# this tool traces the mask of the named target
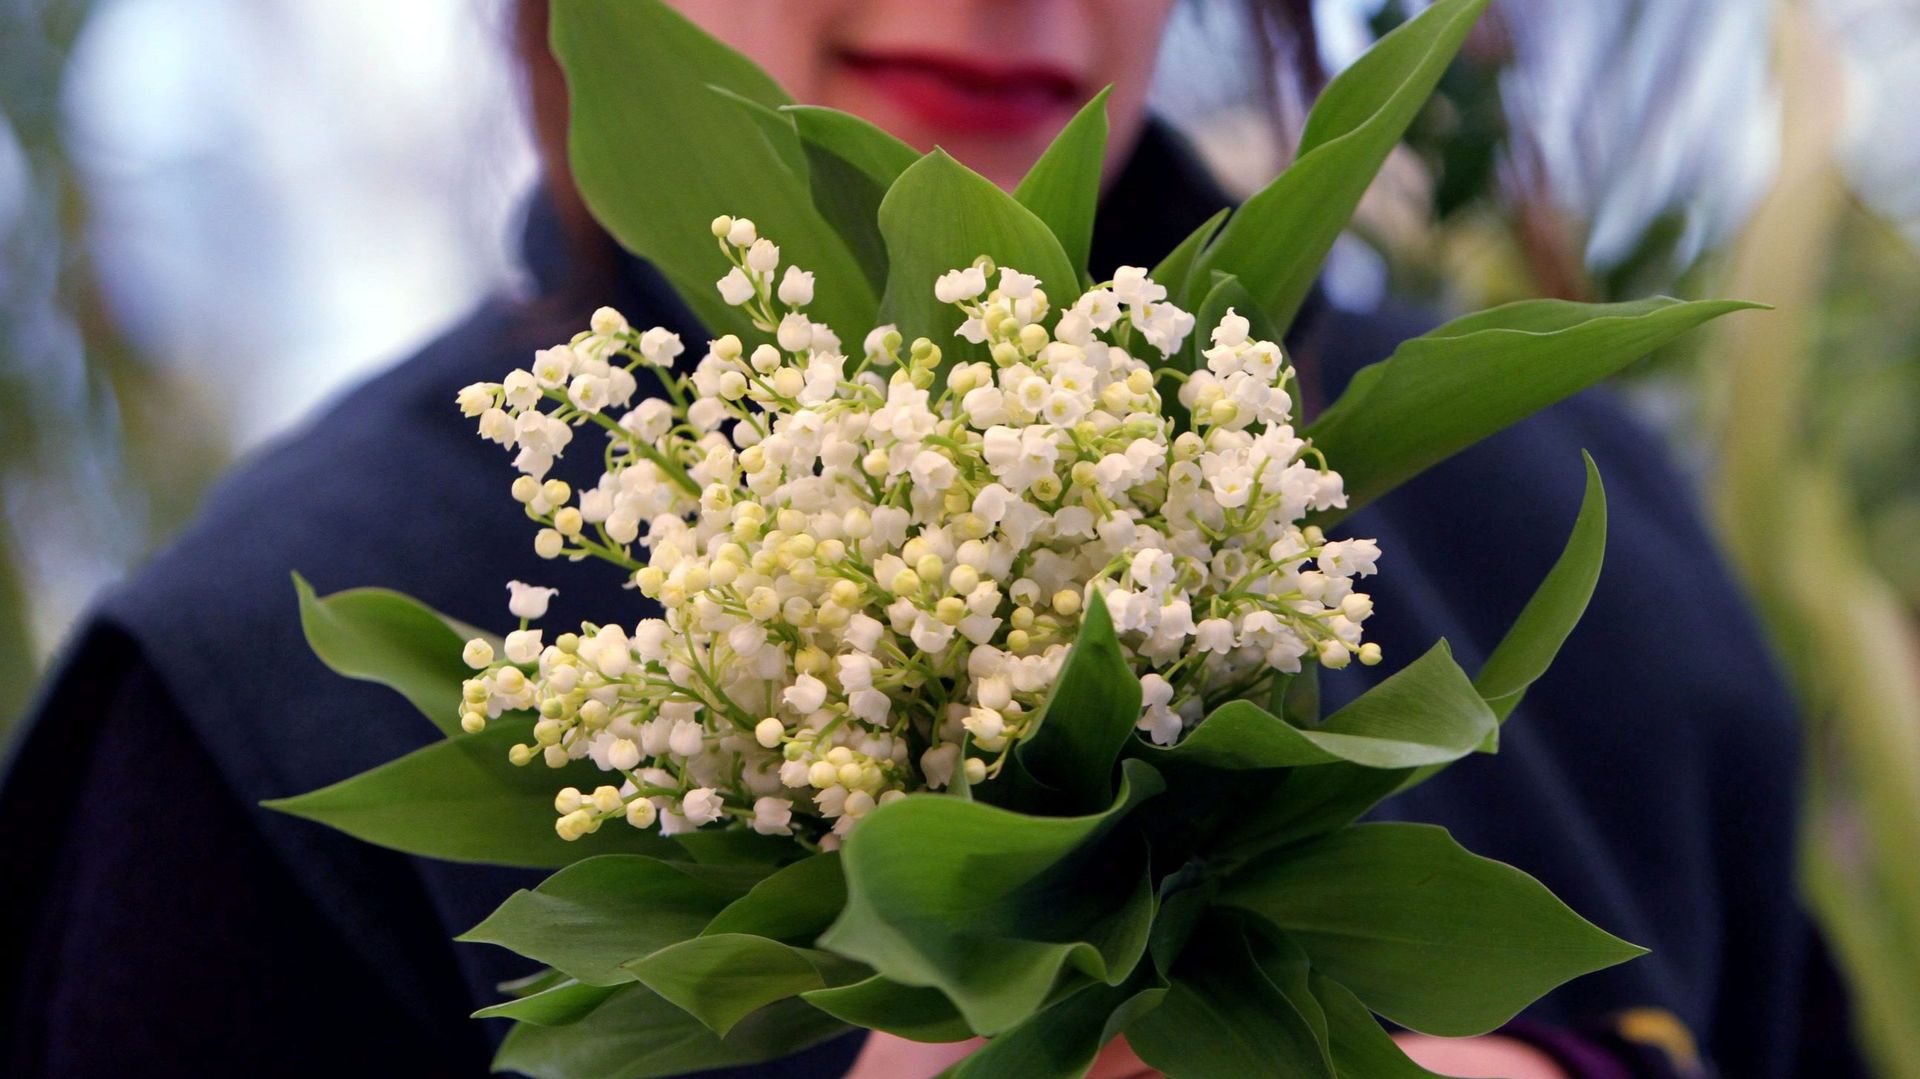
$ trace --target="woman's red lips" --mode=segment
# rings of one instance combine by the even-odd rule
[[[1017,134],[1057,120],[1062,112],[1078,106],[1086,95],[1078,79],[1069,71],[1043,63],[1005,63],[952,54],[915,50],[877,52],[847,51],[840,57],[849,70],[933,128],[968,133]]]

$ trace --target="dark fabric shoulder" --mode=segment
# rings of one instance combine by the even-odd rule
[[[81,646],[51,699],[60,702],[59,716],[39,726],[35,737],[50,742],[21,757],[28,764],[11,777],[0,818],[14,884],[6,890],[7,967],[2,1060],[18,1079],[124,1075],[133,1060],[141,1074],[154,1076],[371,1074],[397,1070],[429,1076],[480,1075],[487,1060],[487,1042],[453,1015],[418,1011],[394,996],[382,970],[355,951],[266,844],[166,689],[126,639],[104,630]],[[383,913],[411,933],[413,948],[443,949],[421,896],[390,894]],[[424,966],[442,971],[441,1000],[460,992],[445,961]],[[329,1035],[312,1036],[322,1015]]]

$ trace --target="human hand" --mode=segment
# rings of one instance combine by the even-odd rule
[[[1463,1077],[1500,1077],[1504,1079],[1568,1079],[1564,1072],[1545,1054],[1517,1040],[1496,1035],[1473,1038],[1443,1038],[1403,1033],[1395,1037],[1402,1049],[1420,1065],[1444,1075]],[[943,1044],[917,1043],[878,1032],[871,1034],[847,1079],[930,1079],[983,1044],[979,1039]],[[1140,1060],[1123,1039],[1117,1039],[1101,1051],[1086,1079],[1156,1079],[1160,1075]]]

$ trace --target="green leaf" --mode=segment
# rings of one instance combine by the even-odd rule
[[[1303,663],[1303,669],[1298,674],[1287,677],[1275,686],[1274,699],[1269,709],[1293,725],[1305,728],[1318,727],[1321,717],[1321,700],[1318,663],[1308,660]]]
[[[1314,765],[1345,761],[1373,768],[1396,769],[1453,761],[1473,751],[1496,726],[1492,713],[1452,658],[1443,640],[1434,648],[1313,728],[1299,728],[1247,701],[1231,701],[1212,712],[1177,744],[1163,748],[1136,742],[1137,752],[1150,761],[1233,770],[1245,770]]]
[[[872,323],[877,297],[853,254],[812,203],[808,184],[788,166],[800,156],[797,133],[782,133],[736,101],[712,92],[715,86],[771,110],[791,103],[784,91],[748,59],[717,41],[659,0],[565,0],[552,5],[551,41],[567,80],[570,108],[569,159],[573,176],[594,216],[623,246],[655,264],[712,333],[756,334],[742,311],[722,302],[713,284],[728,269],[708,228],[713,217],[723,214],[748,217],[781,247],[783,261],[814,271],[823,285],[808,314],[832,326],[843,340],[858,342]]]
[[[703,828],[678,834],[671,838],[694,861],[711,865],[750,866],[759,867],[764,871],[804,853],[805,849],[788,836],[760,834],[742,826],[716,828]]]
[[[1604,559],[1607,524],[1607,507],[1601,477],[1590,455],[1582,454],[1588,477],[1581,506],[1562,554],[1484,664],[1475,680],[1476,691],[1487,701],[1497,720],[1503,724],[1534,681],[1544,674],[1585,611],[1599,577]],[[1438,772],[1442,766],[1434,765],[1421,768],[1408,778],[1405,787],[1415,786]],[[1485,752],[1497,751],[1499,729],[1494,730],[1480,748]]]
[[[1094,983],[1078,988],[1016,1026],[990,1039],[987,1044],[963,1060],[948,1073],[954,1079],[995,1079],[1017,1076],[1021,1079],[1082,1079],[1103,1047],[1128,1024],[1159,1005],[1167,990],[1162,986],[1154,986],[1142,970],[1141,975],[1118,987]]]
[[[589,985],[570,979],[564,979],[557,984],[535,993],[483,1008],[473,1013],[473,1018],[507,1018],[543,1026],[557,1026],[577,1022],[618,991],[618,987]]]
[[[877,974],[864,980],[844,986],[810,991],[802,994],[802,998],[822,1011],[857,1027],[884,1032],[918,1042],[951,1042],[965,1040],[975,1035],[949,999],[937,989],[904,985]]]
[[[794,947],[751,934],[728,933],[697,936],[621,965],[637,979],[723,1037],[742,1019],[765,1005],[810,991],[866,977],[866,970],[828,953]]]
[[[793,105],[781,110],[793,119],[803,145],[813,205],[850,246],[876,295],[886,287],[888,263],[884,240],[879,230],[878,211],[885,194],[900,174],[920,157],[910,146],[865,120],[840,111],[817,106]]]
[[[639,984],[628,984],[580,1021],[564,1026],[516,1025],[508,1034],[494,1060],[493,1070],[519,1072],[537,1079],[656,1079],[723,1067],[761,1063],[792,1054],[845,1032],[846,1026],[797,999],[778,1002],[745,1018],[722,1039],[682,1010]]]
[[[769,148],[779,155],[791,174],[799,178],[807,177],[807,160],[793,121],[784,109],[767,104],[721,85],[709,84],[707,89],[749,116],[759,128]]]
[[[1330,1049],[1336,1073],[1341,1076],[1368,1079],[1443,1079],[1411,1060],[1359,999],[1343,986],[1317,971],[1309,971],[1309,987],[1321,1005],[1328,1029]]]
[[[1222,208],[1199,226],[1166,255],[1152,270],[1149,275],[1155,282],[1166,288],[1170,299],[1178,305],[1186,306],[1188,286],[1193,266],[1199,254],[1213,238],[1230,213],[1231,208]]]
[[[908,342],[923,335],[942,348],[946,357],[934,386],[939,387],[958,355],[984,355],[984,350],[954,335],[963,317],[957,306],[937,302],[933,287],[939,274],[971,265],[983,253],[1000,265],[1038,276],[1050,295],[1065,295],[1077,288],[1078,274],[1049,227],[1022,204],[938,149],[918,160],[901,174],[880,204],[879,219],[889,258],[888,282],[881,304],[881,322],[895,324]]]
[[[1289,770],[1277,779],[1277,790],[1266,792],[1256,806],[1241,815],[1229,830],[1218,838],[1216,856],[1230,863],[1246,861],[1261,854],[1323,835],[1353,823],[1386,797],[1404,788],[1414,769],[1377,769],[1343,762]],[[1261,778],[1271,773],[1248,773]]]
[[[568,784],[591,790],[605,775],[581,760],[557,770],[541,766],[515,767],[506,760],[510,746],[531,741],[531,718],[502,717],[477,734],[463,734],[435,742],[369,771],[309,793],[261,803],[268,808],[323,823],[368,842],[417,855],[447,860],[552,869],[595,855],[621,851],[679,857],[673,842],[615,821],[572,843],[560,839],[553,829],[555,792]]]
[[[541,967],[532,973],[521,977],[496,983],[495,989],[514,998],[527,997],[570,981],[564,973],[548,967]]]
[[[1756,305],[1727,301],[1685,301],[1659,298],[1621,304],[1578,304],[1555,300],[1523,301],[1462,318],[1401,345],[1390,358],[1359,371],[1343,395],[1305,433],[1344,477],[1348,507],[1316,515],[1317,524],[1329,525],[1459,450],[1587,387],[1705,321]]]
[[[1083,273],[1073,284],[1080,284],[1088,264],[1096,211],[1099,202],[1108,130],[1106,104],[1111,87],[1101,90],[1064,127],[1014,190],[1014,197],[1050,227],[1071,264]],[[1063,305],[1067,300],[1064,284],[1051,286]]]
[[[1305,1021],[1313,1037],[1324,1067],[1330,1073],[1334,1073],[1334,1062],[1329,1051],[1329,1027],[1324,1009],[1311,989],[1311,964],[1304,951],[1283,935],[1264,931],[1257,921],[1245,926],[1248,944],[1255,963],[1270,984]]]
[[[1155,1008],[1134,1019],[1125,1029],[1127,1040],[1142,1060],[1173,1079],[1235,1079],[1257,1075],[1334,1078],[1312,1024],[1262,972],[1237,922],[1216,917],[1203,924],[1183,952],[1166,993]]]
[[[714,915],[746,891],[752,879],[745,871],[629,855],[611,855],[585,859],[554,874],[534,889],[516,891],[488,917],[457,940],[495,944],[551,966],[586,984],[606,986],[634,980],[622,964],[698,935]]]
[[[1488,0],[1439,0],[1415,18],[1395,29],[1326,86],[1313,107],[1293,165],[1236,211],[1214,243],[1198,259],[1193,280],[1205,281],[1216,268],[1237,275],[1279,328],[1287,328],[1310,289],[1329,248],[1346,225],[1378,170],[1426,101]]]
[[[441,615],[401,593],[375,588],[353,589],[318,598],[306,580],[297,573],[292,576],[298,596],[301,622],[309,646],[330,669],[348,677],[380,683],[400,693],[448,736],[460,734],[461,683],[473,673],[462,660],[463,639]]]
[[[777,940],[810,941],[826,929],[844,906],[846,891],[838,852],[824,852],[785,866],[754,885],[746,894],[720,911],[703,931],[703,935],[727,933],[749,933]]]
[[[976,1032],[991,1034],[1008,1028],[1036,1011],[1062,972],[1072,968],[1109,984],[1119,984],[1136,965],[1145,947],[1154,908],[1145,841],[1135,830],[1119,828],[1134,806],[1163,788],[1157,773],[1137,760],[1124,764],[1121,793],[1107,811],[1083,817],[1037,817],[939,795],[915,794],[873,811],[848,838],[842,850],[848,893],[845,911],[821,939],[821,946],[866,963],[893,981],[945,991]]]
[[[1047,698],[1014,754],[1027,775],[1062,796],[1048,809],[1066,813],[1087,813],[1113,801],[1113,765],[1131,738],[1141,711],[1141,686],[1120,649],[1104,599],[1096,588],[1090,595],[1077,636]]]
[[[1478,1035],[1499,1027],[1534,1000],[1569,979],[1644,954],[1645,950],[1609,935],[1577,915],[1536,880],[1512,867],[1470,854],[1439,827],[1396,823],[1357,825],[1245,867],[1228,880],[1217,901],[1254,913],[1305,949],[1315,968],[1348,987],[1375,1011],[1410,1029],[1443,1036]]]
[[[1523,692],[1546,671],[1586,609],[1602,569],[1607,531],[1607,507],[1603,484],[1591,455],[1582,454],[1586,469],[1586,485],[1582,503],[1562,554],[1476,676],[1475,687],[1503,720]]]

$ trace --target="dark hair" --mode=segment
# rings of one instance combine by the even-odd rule
[[[1324,69],[1319,56],[1317,35],[1313,20],[1313,0],[1243,0],[1245,9],[1255,31],[1255,47],[1259,50],[1264,69],[1271,71],[1289,70],[1311,92],[1325,79]]]

